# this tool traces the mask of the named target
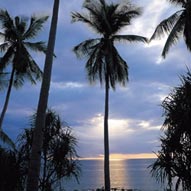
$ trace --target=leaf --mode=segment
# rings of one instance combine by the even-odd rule
[[[10,137],[9,139],[9,137],[6,133],[1,130],[0,131],[0,140],[6,144],[7,144],[13,148],[15,151],[15,145],[11,139]]]

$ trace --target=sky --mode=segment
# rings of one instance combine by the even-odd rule
[[[116,44],[117,49],[122,57],[127,63],[129,67],[129,81],[125,87],[116,86],[116,91],[110,90],[110,96],[109,130],[110,144],[110,153],[114,158],[139,157],[151,157],[153,152],[157,152],[160,148],[160,143],[159,139],[162,134],[161,128],[164,120],[163,111],[161,104],[164,99],[172,90],[176,86],[180,84],[180,75],[185,74],[189,65],[190,55],[182,39],[170,49],[169,53],[165,60],[160,56],[166,39],[165,37],[149,44],[137,43],[136,44],[128,43]],[[79,60],[72,50],[74,46],[85,40],[97,37],[97,34],[82,23],[71,23],[71,12],[77,11],[83,13],[82,5],[84,0],[76,0],[64,1],[60,0],[60,4],[57,34],[55,49],[56,58],[54,60],[48,106],[59,114],[62,120],[67,122],[72,129],[73,134],[78,140],[77,150],[80,157],[87,158],[95,158],[103,156],[103,126],[104,104],[104,86],[100,86],[99,81],[91,86],[86,77],[85,64],[86,60]],[[27,81],[24,86],[17,90],[13,89],[3,126],[4,131],[14,140],[23,129],[29,127],[29,118],[35,112],[38,102],[41,83],[33,86]],[[141,16],[133,20],[132,25],[125,27],[119,34],[134,34],[143,36],[150,38],[158,23],[165,18],[178,9],[175,5],[169,4],[167,0],[132,0],[131,2],[136,5],[142,7],[143,11]],[[47,42],[50,25],[50,21],[52,12],[53,0],[28,0],[24,1],[20,0],[0,0],[0,8],[7,9],[11,16],[30,16],[34,14],[39,16],[46,15],[50,16],[43,29],[39,34],[37,40],[41,40]],[[45,56],[40,54],[33,54],[34,58],[39,65],[43,70]],[[0,91],[0,107],[2,108],[5,97],[5,91]]]

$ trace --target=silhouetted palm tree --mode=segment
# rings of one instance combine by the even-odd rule
[[[59,0],[54,0],[54,3],[52,17],[51,26],[49,36],[48,44],[45,62],[43,78],[41,87],[40,94],[37,111],[37,115],[35,129],[34,129],[32,149],[31,157],[29,166],[29,170],[27,186],[27,191],[37,191],[38,189],[38,184],[40,169],[41,162],[40,157],[42,148],[43,138],[43,132],[42,130],[45,125],[45,118],[48,100],[51,77],[53,59],[55,42],[58,17],[59,5]]]
[[[42,73],[40,69],[35,61],[29,53],[29,49],[34,51],[41,52],[45,53],[46,49],[45,43],[40,41],[38,42],[29,42],[28,40],[34,39],[42,28],[44,23],[48,18],[47,16],[41,17],[39,18],[35,16],[31,17],[29,25],[27,24],[27,20],[23,17],[19,17],[11,18],[9,14],[6,10],[0,10],[0,23],[2,27],[3,32],[0,32],[0,36],[3,38],[3,42],[0,45],[0,51],[5,53],[0,60],[0,70],[6,70],[10,63],[12,64],[11,68],[12,68],[5,101],[0,118],[0,128],[1,130],[4,117],[7,109],[12,87],[13,85],[18,87],[23,85],[25,78],[34,84],[35,84],[36,80],[40,80]]]
[[[191,1],[189,0],[167,0],[170,2],[176,5],[181,6],[181,9],[177,11],[169,17],[168,18],[163,20],[156,28],[151,38],[151,40],[162,37],[163,36],[166,34],[168,35],[165,45],[162,52],[162,56],[165,58],[171,46],[177,42],[182,35],[183,37],[186,45],[189,51],[191,51],[191,10]]]
[[[87,75],[90,82],[95,82],[93,81],[99,80],[101,84],[105,82],[105,104],[104,127],[104,167],[105,189],[106,191],[110,191],[110,183],[109,160],[109,147],[108,126],[109,104],[109,88],[115,89],[117,83],[118,83],[124,86],[128,78],[128,67],[126,63],[119,54],[115,46],[114,47],[114,42],[118,41],[137,42],[147,42],[147,39],[145,37],[134,35],[121,35],[117,33],[124,27],[131,24],[131,20],[136,17],[140,15],[140,9],[132,5],[128,2],[121,4],[113,4],[115,3],[108,4],[103,0],[86,0],[82,6],[88,11],[88,14],[72,13],[72,21],[74,22],[79,21],[85,23],[93,29],[101,36],[94,39],[90,39],[83,42],[78,45],[74,48],[74,52],[80,57],[88,57],[86,64]]]

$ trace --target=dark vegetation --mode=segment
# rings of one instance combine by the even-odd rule
[[[191,190],[191,137],[191,84],[191,74],[189,70],[186,75],[181,76],[181,86],[175,87],[166,99],[162,102],[162,106],[164,110],[164,116],[165,118],[163,126],[163,131],[164,135],[160,138],[161,144],[161,149],[157,154],[157,159],[153,165],[151,165],[152,170],[151,171],[153,176],[159,181],[163,183],[167,182],[167,186],[168,190],[173,190],[174,186],[176,191],[180,188],[185,191]]]
[[[63,189],[62,180],[67,177],[75,177],[77,181],[80,174],[80,165],[77,159],[78,157],[75,149],[77,142],[76,138],[72,134],[71,128],[65,123],[62,123],[59,116],[54,111],[48,110],[46,114],[46,121],[45,126],[43,129],[44,134],[42,151],[41,156],[41,173],[39,179],[39,191],[52,191],[58,187]],[[0,191],[18,191],[25,190],[26,186],[27,177],[28,171],[28,165],[30,158],[31,151],[33,138],[34,126],[36,118],[36,113],[31,118],[30,123],[30,127],[24,130],[18,137],[16,145],[17,145],[16,150],[12,150],[8,149],[0,148],[0,167],[1,171],[0,176]]]

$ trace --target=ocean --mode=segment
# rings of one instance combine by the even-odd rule
[[[156,159],[129,159],[127,160],[114,160],[110,161],[111,186],[112,188],[116,188],[133,189],[143,191],[161,191],[165,189],[160,185],[160,184],[156,182],[155,178],[152,177],[150,173],[150,169],[148,169],[148,166],[152,164]],[[87,191],[92,190],[98,188],[102,188],[104,184],[103,165],[103,161],[101,160],[81,160],[80,162],[82,171],[79,180],[79,184],[77,183],[75,179],[63,181],[63,185],[66,191],[72,191],[76,190],[81,191]]]

